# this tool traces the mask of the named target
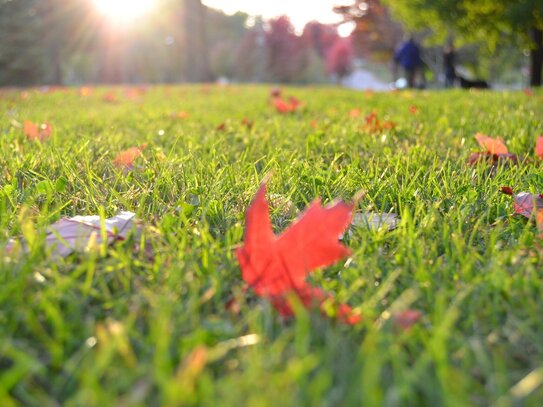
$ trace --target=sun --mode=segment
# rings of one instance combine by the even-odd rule
[[[116,22],[120,22],[124,23],[129,22],[139,17],[141,17],[151,11],[155,4],[155,0],[93,0],[96,7],[103,15]]]

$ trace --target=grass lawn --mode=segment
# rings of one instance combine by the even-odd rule
[[[77,89],[50,93],[3,91],[0,100],[0,406],[130,406],[135,405],[272,406],[295,405],[432,406],[543,405],[543,243],[533,222],[513,215],[513,200],[499,191],[506,184],[516,191],[543,192],[543,173],[533,151],[537,136],[543,134],[543,94],[445,91],[439,92],[365,93],[332,88],[285,88],[282,93],[295,96],[306,103],[298,113],[279,115],[269,103],[269,87],[198,86],[190,87],[156,87],[132,101],[119,89],[116,104],[102,100],[107,89],[95,89],[92,95],[80,96]],[[312,274],[309,280],[362,313],[363,322],[351,327],[315,312],[299,309],[295,319],[284,321],[267,301],[245,290],[233,249],[242,242],[245,210],[268,172],[273,225],[279,233],[318,195],[327,203],[336,198],[349,200],[359,191],[367,192],[358,210],[398,213],[401,219],[395,231],[355,229],[344,238],[354,255],[330,267]],[[131,209],[144,224],[143,236],[56,260],[44,250],[45,227],[65,216],[100,214],[106,217]],[[530,158],[517,166],[467,166],[466,161],[472,151],[480,151],[473,136],[478,132],[503,138],[511,151]],[[27,140],[21,126],[26,119],[53,125],[53,136],[42,143]],[[121,150],[148,143],[131,172],[114,167],[113,160]],[[402,331],[392,322],[394,313],[408,309],[420,310],[424,316],[410,330]],[[397,127],[374,132],[366,128],[364,118],[374,109],[382,120],[394,121]],[[24,235],[31,251],[25,255],[8,255],[4,249],[9,238]],[[240,312],[225,307],[235,297]],[[353,108],[361,108],[360,117],[348,116]],[[186,118],[171,118],[179,110],[188,113]],[[241,122],[245,118],[253,122],[252,128]]]

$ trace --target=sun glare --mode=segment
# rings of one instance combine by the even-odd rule
[[[145,15],[154,7],[155,0],[93,0],[98,10],[105,16],[118,22],[129,22],[132,20]]]

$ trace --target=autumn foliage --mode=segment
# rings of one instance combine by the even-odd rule
[[[352,217],[353,205],[339,202],[331,206],[323,207],[319,200],[314,201],[302,215],[278,237],[273,233],[268,204],[266,200],[266,187],[263,183],[246,213],[246,225],[243,246],[237,249],[236,253],[241,269],[243,278],[259,297],[268,298],[274,306],[283,316],[288,317],[294,314],[290,299],[291,296],[295,297],[306,307],[310,308],[316,305],[324,309],[325,304],[332,304],[336,310],[337,318],[352,325],[360,320],[360,316],[353,312],[349,306],[342,304],[337,304],[333,297],[317,287],[310,286],[306,280],[308,274],[319,268],[331,265],[350,254],[350,250],[339,242],[339,237],[349,225]]]
[[[42,124],[36,124],[30,121],[25,120],[23,127],[24,133],[29,140],[36,141],[44,141],[52,135],[52,127],[47,121]]]

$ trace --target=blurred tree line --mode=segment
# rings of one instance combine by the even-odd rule
[[[71,84],[94,83],[159,83],[211,81],[221,77],[241,81],[257,81],[311,83],[329,81],[330,75],[343,76],[350,71],[352,63],[350,42],[339,37],[336,28],[315,22],[307,24],[302,34],[297,35],[287,16],[267,21],[240,13],[229,16],[217,10],[207,8],[198,0],[156,0],[156,7],[144,17],[140,17],[131,24],[121,25],[99,13],[91,0],[0,0],[0,85]]]

